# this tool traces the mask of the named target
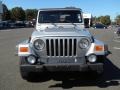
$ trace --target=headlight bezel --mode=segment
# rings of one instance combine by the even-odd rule
[[[39,51],[44,49],[45,45],[45,44],[44,40],[39,38],[40,39],[35,39],[33,42],[33,46],[35,50]],[[36,44],[38,41],[38,43],[40,45],[36,46],[35,42]]]
[[[78,43],[79,48],[84,49],[88,49],[90,47],[91,41],[87,38],[84,38],[80,39],[80,41]],[[87,46],[82,45],[85,44],[84,42],[88,43],[87,44]]]

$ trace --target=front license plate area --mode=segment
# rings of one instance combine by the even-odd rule
[[[49,58],[48,63],[52,64],[50,63],[54,64],[55,63],[75,63],[76,59],[71,58],[67,59],[69,58],[65,59],[67,58],[58,58],[56,59],[52,58],[54,59],[50,59]]]
[[[57,60],[57,63],[73,63],[75,61],[63,60]]]

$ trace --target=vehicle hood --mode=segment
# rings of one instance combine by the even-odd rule
[[[73,27],[80,28],[84,28],[84,24],[82,23],[48,23],[50,24],[46,23],[48,24],[36,24],[36,30],[41,31],[39,30],[44,30],[49,28],[53,29],[51,28],[62,28],[60,27],[65,28],[75,28]]]
[[[91,35],[88,30],[75,28],[50,28],[43,30],[38,30],[40,31],[36,30],[32,33],[32,38],[41,37],[73,37],[86,36],[88,37],[91,36]]]

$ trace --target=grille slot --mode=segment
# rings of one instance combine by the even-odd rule
[[[49,46],[49,40],[47,38],[46,43],[46,45],[47,55],[50,55]]]
[[[77,41],[78,40],[74,39],[74,45],[73,49],[74,47],[73,52],[74,52],[73,55],[76,55],[76,49]]]
[[[56,56],[58,56],[58,39],[56,39],[55,42],[56,47],[55,48],[56,52]]]
[[[55,50],[54,46],[54,42],[52,38],[50,44],[51,42],[51,56],[54,56],[54,48]]]
[[[69,39],[69,56],[73,55],[72,54],[72,39]]]
[[[76,56],[76,49],[77,45],[76,47],[77,43],[77,40],[75,39],[46,39],[46,50],[47,56]]]
[[[67,56],[67,48],[68,50],[67,45],[67,39],[65,39],[65,44],[64,42],[65,47],[64,52],[65,52],[65,56]]]
[[[60,39],[60,56],[63,56],[63,39]]]

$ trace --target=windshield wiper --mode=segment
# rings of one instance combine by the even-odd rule
[[[70,23],[76,27],[77,25],[72,22],[68,20],[66,20],[66,22]]]

